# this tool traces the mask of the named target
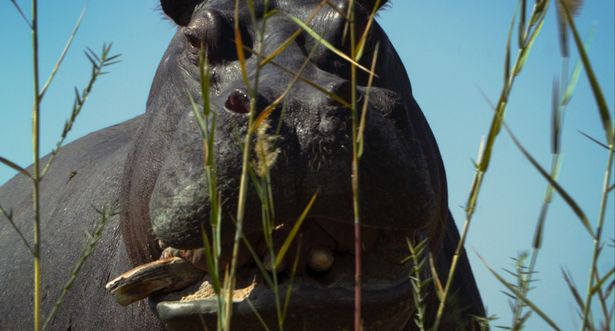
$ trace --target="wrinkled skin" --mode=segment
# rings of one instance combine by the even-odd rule
[[[209,207],[208,184],[204,176],[202,138],[187,94],[200,101],[198,56],[201,45],[207,53],[211,71],[211,106],[217,117],[215,156],[220,194],[223,198],[223,264],[227,262],[235,228],[231,220],[236,212],[242,161],[239,141],[247,129],[249,103],[233,39],[234,0],[162,0],[161,8],[179,27],[163,57],[154,80],[144,115],[115,127],[102,130],[65,147],[43,188],[44,216],[46,287],[53,298],[83,245],[82,231],[92,229],[98,217],[90,205],[119,202],[120,215],[112,219],[99,245],[52,324],[52,329],[86,329],[92,325],[104,325],[110,329],[185,329],[202,329],[200,315],[208,323],[215,323],[215,311],[207,301],[179,306],[172,295],[151,297],[123,309],[102,288],[109,279],[135,266],[159,259],[161,252],[159,243],[190,252],[202,246],[201,226],[208,223]],[[270,135],[279,127],[279,135],[274,144],[280,153],[270,173],[277,223],[289,228],[315,192],[319,194],[303,229],[301,250],[294,250],[300,265],[293,286],[286,330],[340,330],[352,327],[353,301],[352,275],[353,267],[351,168],[351,112],[340,103],[307,83],[312,82],[343,99],[351,100],[350,65],[303,32],[269,64],[260,69],[256,113],[283,94],[301,67],[303,80],[297,81],[281,106],[269,116]],[[434,137],[412,93],[408,78],[400,59],[381,28],[374,23],[360,64],[368,68],[376,47],[380,47],[366,115],[365,150],[360,163],[361,215],[364,237],[364,330],[412,330],[414,306],[408,280],[411,265],[397,262],[407,255],[406,238],[429,238],[429,248],[436,257],[436,269],[444,282],[459,235],[448,210],[445,173]],[[344,31],[347,1],[330,0],[331,5],[320,6],[320,0],[269,0],[269,7],[279,11],[264,21],[265,2],[255,0],[255,24],[243,0],[240,1],[239,24],[245,46],[266,56],[283,44],[299,28],[286,14],[305,20],[316,13],[309,25],[335,47],[348,51],[349,41]],[[0,223],[0,246],[10,253],[1,256],[0,287],[0,328],[19,329],[29,326],[29,302],[22,294],[19,302],[9,303],[10,298],[30,291],[30,264],[27,253],[15,248],[20,244],[6,223]],[[452,287],[455,297],[443,329],[476,328],[469,315],[484,316],[483,306],[465,254]],[[14,210],[19,225],[26,227],[31,216],[29,186],[24,178],[15,178],[0,188],[0,203]],[[256,247],[262,247],[260,202],[253,188],[248,190],[244,232]],[[306,267],[306,252],[317,246],[330,250],[336,258],[332,268],[316,274]],[[276,319],[271,290],[259,289],[250,298],[267,323]],[[233,326],[239,330],[261,329],[250,308],[243,302],[235,305]],[[358,31],[362,31],[374,1],[360,0],[356,11]],[[367,74],[359,70],[357,92],[361,105],[367,96]],[[258,54],[247,51],[247,69],[254,83]],[[428,321],[435,312],[437,302],[432,290],[427,299]],[[243,252],[239,268],[254,269],[253,259]],[[75,170],[79,174],[68,182],[64,173]],[[265,23],[264,39],[259,43],[258,28]],[[50,297],[43,301],[44,312],[51,307]]]

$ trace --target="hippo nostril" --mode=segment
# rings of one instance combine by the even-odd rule
[[[250,104],[250,98],[244,90],[237,89],[229,95],[226,101],[224,106],[226,110],[236,113],[241,114],[245,114],[249,113],[250,107],[249,102]]]

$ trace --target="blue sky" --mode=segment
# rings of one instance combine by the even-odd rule
[[[450,206],[459,226],[463,223],[463,209],[474,173],[471,161],[476,155],[481,137],[487,133],[492,113],[480,90],[495,101],[502,86],[505,38],[516,1],[434,1],[398,0],[378,18],[400,54],[409,73],[415,96],[428,119],[438,141],[448,173]],[[79,34],[43,104],[42,150],[46,153],[51,150],[70,111],[73,99],[73,86],[83,86],[89,77],[88,63],[82,52],[88,46],[98,51],[103,42],[114,42],[113,50],[122,54],[122,62],[111,68],[111,73],[101,78],[69,138],[73,140],[88,133],[136,116],[144,111],[148,91],[157,64],[175,28],[156,9],[157,1],[109,1],[91,0]],[[504,133],[498,138],[492,164],[487,174],[477,211],[466,246],[488,311],[501,317],[495,325],[510,324],[510,311],[501,287],[476,256],[475,249],[497,270],[513,267],[510,258],[531,247],[531,241],[546,185],[544,181],[515,147]],[[0,154],[23,166],[31,163],[30,140],[31,76],[29,31],[7,0],[0,3],[0,42],[4,45],[0,67]],[[574,302],[561,275],[561,268],[569,268],[580,288],[585,288],[592,244],[580,223],[561,199],[556,197],[548,218],[544,248],[539,259],[539,280],[531,297],[565,329],[578,328]],[[531,153],[547,168],[550,161],[550,106],[552,82],[561,68],[555,16],[552,10],[524,70],[518,78],[511,95],[506,120]],[[563,140],[564,160],[560,176],[561,183],[580,204],[592,222],[596,221],[607,152],[579,134],[577,129],[599,138],[603,138],[597,110],[586,79],[582,74],[575,96],[567,110]],[[585,37],[595,29],[594,40],[589,53],[611,111],[614,107],[615,41],[614,1],[587,1],[577,20],[578,28]],[[83,5],[83,0],[65,0],[60,3],[43,0],[40,5],[42,77],[49,73]],[[615,238],[613,200],[610,198],[605,233],[606,238]],[[608,247],[600,264],[602,272],[614,266],[614,251]],[[528,325],[528,330],[546,329],[546,325],[535,316]],[[0,184],[9,179],[15,172],[0,166]],[[577,54],[572,47],[572,64],[577,59]],[[27,12],[30,5],[20,0]]]

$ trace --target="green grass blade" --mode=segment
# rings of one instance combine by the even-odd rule
[[[588,139],[592,141],[602,147],[608,150],[609,150],[609,147],[605,144],[596,139],[597,138],[592,137],[588,134],[582,131],[578,130],[577,131]]]
[[[195,117],[201,133],[202,138],[206,138],[207,136],[208,129],[205,123],[205,120],[202,113],[201,113],[199,108],[194,99],[190,93],[188,93],[188,97],[191,103],[192,110]]]
[[[31,30],[32,30],[33,26],[31,21],[27,17],[19,5],[16,1],[17,0],[10,0],[20,15]]]
[[[240,21],[239,16],[239,0],[235,0],[234,19],[234,38],[238,60],[240,64],[242,78],[246,87],[249,87],[249,80],[247,71],[243,40],[242,39],[241,32],[239,24]]]
[[[24,169],[15,163],[5,158],[0,156],[0,163],[1,163],[24,175],[29,178],[32,179],[32,177],[30,173],[29,173]]]
[[[553,83],[552,94],[552,102],[551,113],[552,117],[551,124],[552,129],[551,140],[551,150],[552,154],[556,155],[560,154],[561,142],[561,138],[562,114],[560,110],[559,93],[559,83],[557,79],[554,79]]]
[[[24,244],[28,249],[31,254],[35,254],[32,247],[28,242],[24,235],[23,234],[14,222],[12,215],[12,212],[7,212],[1,205],[0,208],[0,213],[5,216],[5,217],[16,232]]]
[[[608,280],[614,275],[615,275],[615,268],[611,268],[611,270],[605,274],[602,278],[599,278],[598,282],[595,284],[591,291],[592,295],[593,294],[597,293]]]
[[[520,3],[520,19],[518,33],[518,40],[519,48],[523,48],[525,46],[526,32],[526,28],[527,6],[527,1],[525,0],[521,0]]]
[[[271,331],[271,330],[268,326],[265,321],[255,307],[249,298],[246,298],[246,301],[250,308],[250,309],[254,314],[257,318],[260,324],[264,329],[266,331]]]
[[[333,100],[337,102],[342,106],[347,108],[351,108],[350,103],[334,93],[328,91],[323,87],[311,80],[306,78],[301,75],[299,75],[294,71],[274,61],[271,61],[270,64],[288,73],[294,77],[298,75],[298,79],[314,88],[322,93],[326,95]],[[262,55],[258,51],[254,50],[249,51],[258,56]]]
[[[364,150],[364,133],[365,129],[370,96],[370,94],[373,83],[374,76],[370,74],[368,78],[368,83],[365,92],[365,98],[363,104],[357,135],[358,141],[357,140],[358,145],[357,158],[361,158],[363,154]],[[379,48],[380,44],[377,43],[373,53],[371,67],[371,71],[374,72],[376,67],[379,52]]]
[[[442,285],[442,283],[436,269],[435,264],[435,260],[433,255],[430,251],[429,254],[429,262],[431,277],[433,281],[435,290],[436,290],[436,295],[441,302],[444,298],[444,289]]]
[[[550,205],[552,201],[553,191],[553,187],[549,184],[546,191],[536,227],[533,240],[532,247],[535,249],[540,249],[542,246],[542,242],[544,231],[544,225],[546,221],[547,212]],[[561,166],[562,158],[560,154],[558,154],[553,156],[551,172],[550,176],[555,180],[557,180]]]
[[[507,281],[493,269],[491,267],[481,255],[476,252],[476,253],[483,263],[499,282],[501,283],[511,292],[518,298],[521,300],[539,316],[554,330],[561,330],[561,328],[546,314],[534,303],[518,290],[517,287],[511,284]]]
[[[569,26],[571,30],[582,62],[596,101],[608,143],[613,144],[613,125],[607,103],[594,72],[582,41],[580,37],[570,10],[569,10],[568,6],[564,0],[559,0],[565,14]]]
[[[269,116],[285,99],[295,85],[298,80],[302,77],[302,73],[310,62],[312,54],[316,49],[316,47],[313,47],[312,51],[311,51],[302,65],[294,76],[292,80],[282,94],[278,97],[269,105],[259,115],[255,120],[251,130],[255,131]]]
[[[214,260],[215,258],[209,238],[203,224],[200,225],[202,237],[203,246],[205,251],[206,262],[209,272],[208,272],[212,279],[213,284],[215,293],[218,295],[220,294],[221,284],[218,275],[219,273],[216,267]]]
[[[572,97],[577,85],[583,65],[581,61],[577,60],[574,67],[570,80],[567,86],[561,101],[561,105],[564,106],[568,105]],[[589,49],[593,40],[594,30],[592,30],[586,42],[585,47],[586,50],[590,50]]]
[[[510,76],[511,64],[511,44],[512,34],[515,24],[516,19],[516,15],[513,15],[509,28],[507,37],[506,46],[505,62],[504,67],[504,84],[507,84],[508,80]]]
[[[103,232],[111,218],[119,213],[106,207],[101,210],[96,210],[100,215],[100,220],[95,229],[92,235],[86,232],[88,239],[85,246],[82,251],[79,259],[75,264],[66,282],[47,317],[43,323],[42,330],[45,330],[47,326],[51,321],[64,301],[65,296],[69,292],[82,268],[94,250],[100,240],[103,236]]]
[[[306,218],[308,214],[318,195],[317,191],[312,197],[298,219],[293,226],[290,232],[284,242],[275,258],[275,262],[274,265],[276,270],[283,260],[292,242],[297,234],[300,227]]]
[[[288,309],[290,302],[293,282],[296,274],[299,260],[300,254],[296,254],[295,257],[292,268],[289,282],[288,282],[282,313],[282,317],[283,321],[286,318]],[[301,250],[302,242],[302,238],[300,235],[297,246],[297,250],[299,251]]]
[[[372,10],[370,14],[365,28],[359,40],[355,49],[355,60],[358,61],[360,60],[363,54],[368,35],[370,31],[377,12],[381,4],[381,0],[376,0],[373,6]],[[373,68],[372,71],[373,73]]]
[[[583,300],[577,288],[577,287],[572,278],[569,271],[562,269],[562,272],[564,279],[568,286],[572,294],[575,301],[581,310],[583,309],[584,303],[583,305]]]
[[[509,128],[505,125],[506,130],[516,146],[522,153],[539,172],[553,187],[575,213],[592,238],[596,238],[594,232],[586,215],[581,208],[576,202],[564,189],[557,181],[555,181],[531,155],[523,146]]]
[[[71,32],[63,50],[60,55],[54,66],[50,75],[41,90],[39,94],[39,100],[42,100],[47,90],[51,84],[57,73],[67,53],[70,48],[80,26],[83,18],[85,14],[86,8],[84,7],[81,12]],[[118,57],[117,56],[113,56],[115,57],[109,58],[109,62]]]
[[[301,34],[301,29],[299,28],[277,48],[263,59],[260,63],[260,67],[264,66],[270,62],[276,57],[285,49],[295,41]],[[305,22],[310,23],[317,14],[320,10],[329,0],[322,0],[309,15]],[[279,10],[271,10],[265,17],[273,16],[275,14],[279,13]]]
[[[543,26],[545,21],[544,16],[538,23],[535,29],[531,33],[526,47],[522,49],[522,54],[516,67],[513,74],[517,75],[520,73],[528,58],[533,45],[537,38]]]
[[[338,49],[334,46],[312,29],[300,19],[290,14],[287,14],[288,17],[306,32],[319,43],[327,48],[334,53],[368,74],[374,74],[371,71],[360,64],[347,55],[342,51]]]

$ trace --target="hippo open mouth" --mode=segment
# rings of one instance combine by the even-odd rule
[[[240,330],[265,329],[262,322],[270,328],[278,325],[278,317],[284,321],[284,328],[290,330],[300,330],[307,326],[321,325],[328,330],[346,330],[353,315],[354,283],[352,241],[352,228],[348,225],[329,220],[311,218],[306,220],[298,240],[287,257],[275,271],[277,288],[272,288],[273,264],[267,253],[257,259],[265,270],[260,269],[256,262],[244,248],[241,254],[237,277],[237,288],[233,293],[233,326]],[[159,316],[170,330],[215,330],[219,306],[211,276],[207,272],[202,249],[182,250],[166,247],[160,259],[132,270],[111,281],[107,286],[118,302],[126,304],[148,297],[156,307]],[[411,295],[409,282],[407,278],[408,262],[403,262],[405,241],[397,233],[366,228],[363,259],[365,268],[363,288],[363,304],[365,325],[372,330],[398,330],[410,317],[414,308],[408,299]],[[274,230],[274,237],[284,237],[287,231],[283,225]]]

